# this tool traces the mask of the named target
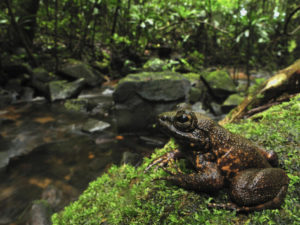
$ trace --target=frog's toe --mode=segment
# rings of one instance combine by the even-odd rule
[[[180,158],[181,153],[180,152],[179,150],[174,150],[174,151],[166,153],[166,154],[156,159],[151,163],[148,165],[144,171],[145,172],[147,172],[150,168],[155,167],[155,170],[159,169],[157,168],[162,168],[169,164],[173,164],[175,159]]]
[[[240,209],[240,207],[234,203],[230,202],[231,203],[209,203],[208,206],[210,208],[224,209],[226,210],[239,211]]]

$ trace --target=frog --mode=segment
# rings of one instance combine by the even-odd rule
[[[167,181],[182,188],[199,192],[216,193],[222,189],[228,190],[230,201],[227,203],[209,203],[208,208],[218,208],[240,212],[247,212],[258,211],[266,209],[276,209],[281,207],[287,193],[289,183],[289,179],[285,171],[278,167],[278,155],[273,151],[268,151],[240,135],[232,133],[208,117],[200,113],[182,109],[180,110],[162,113],[158,117],[158,122],[163,131],[169,136],[173,138],[179,147],[155,159],[146,167],[145,171],[149,171],[152,167],[164,169],[169,175],[157,179]],[[174,162],[183,158],[190,163],[192,172],[188,173],[182,172],[180,168],[175,166],[177,172],[172,172],[166,166],[175,165]]]

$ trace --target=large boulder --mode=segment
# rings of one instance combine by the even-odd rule
[[[84,62],[72,59],[70,59],[67,61],[68,62],[64,64],[59,72],[61,74],[64,76],[74,80],[81,78],[84,78],[86,83],[91,86],[95,86],[99,84],[103,79],[100,74],[96,74],[95,71],[93,71],[92,67],[85,63]]]
[[[134,74],[128,74],[125,78],[121,79],[113,95],[113,97],[115,104],[115,110],[117,121],[117,126],[120,131],[133,131],[142,130],[152,125],[155,121],[157,115],[162,112],[170,110],[176,106],[180,102],[185,101],[188,95],[189,90],[191,86],[190,82],[185,78],[180,73],[168,72],[145,72]]]

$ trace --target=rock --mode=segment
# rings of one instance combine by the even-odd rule
[[[87,112],[88,110],[88,103],[89,105],[88,99],[69,99],[65,101],[64,105],[67,110],[82,112]]]
[[[222,106],[222,111],[226,113],[228,112],[236,106],[240,104],[244,99],[244,97],[243,97],[239,94],[233,94],[229,96],[228,97],[223,103]]]
[[[77,60],[71,59],[66,63],[66,64],[62,66],[62,68],[59,72],[63,75],[69,78],[74,79],[84,78],[86,83],[91,86],[95,86],[99,84],[102,80],[103,79],[102,77],[95,74],[92,68],[92,67],[85,63]]]
[[[201,113],[206,114],[207,112],[205,110],[202,102],[195,102],[192,106],[192,111]]]
[[[20,101],[29,102],[33,100],[34,94],[34,90],[32,88],[28,87],[23,87],[25,88],[22,88],[20,95]]]
[[[236,92],[236,87],[233,81],[227,72],[223,70],[215,70],[217,71],[209,72],[205,72],[201,74],[205,80],[206,80],[213,92],[218,98],[225,99],[228,95]]]
[[[159,71],[163,71],[164,69],[163,67],[167,65],[169,63],[165,60],[164,60],[157,58],[152,58],[150,59],[143,65],[143,69],[147,71],[157,72]]]
[[[5,107],[10,104],[14,101],[16,100],[17,93],[15,92],[13,92],[3,89],[0,88],[0,108]]]
[[[236,106],[241,103],[244,99],[244,97],[239,94],[231,94],[233,95],[229,95],[223,103],[223,106]]]
[[[62,100],[74,97],[78,95],[84,86],[85,84],[85,82],[83,78],[81,78],[77,80],[72,82],[69,82],[65,80],[55,81],[50,82],[49,85],[50,97],[51,101],[60,100]]]
[[[211,102],[210,104],[214,114],[219,116],[220,115],[224,114],[223,113],[221,108],[221,104],[219,104],[215,102]]]
[[[32,205],[30,213],[30,223],[28,224],[35,225],[51,225],[51,219],[52,211],[47,202],[45,201],[37,201]]]
[[[53,185],[48,185],[46,189],[43,191],[42,196],[42,200],[46,201],[52,209],[56,209],[57,208],[62,204],[63,200],[63,192],[57,188]]]
[[[102,95],[107,96],[112,96],[114,92],[114,90],[109,88],[105,89],[102,93]]]
[[[113,95],[113,97],[115,104],[115,112],[119,131],[136,131],[151,127],[156,121],[156,116],[160,113],[171,110],[179,103],[186,100],[191,86],[189,81],[182,76],[181,74],[172,72],[142,72],[144,73],[130,74],[125,77],[126,78],[121,79]]]
[[[41,67],[40,67],[33,69],[32,78],[32,79],[37,80],[43,82],[49,82],[54,80],[55,76],[50,76],[49,72],[45,69]]]
[[[141,159],[142,159],[141,155],[139,155],[139,154],[126,151],[126,152],[123,153],[122,157],[121,164],[130,164],[137,167],[138,166],[140,165],[142,161]]]
[[[82,127],[82,131],[90,133],[99,132],[104,130],[109,127],[110,127],[110,124],[105,122],[94,119],[88,119],[88,120]]]

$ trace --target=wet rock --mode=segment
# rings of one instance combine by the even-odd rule
[[[114,92],[114,90],[109,88],[105,89],[102,93],[102,95],[107,96],[112,96]]]
[[[69,82],[65,80],[55,81],[50,82],[49,85],[50,97],[51,101],[68,99],[69,98],[76,97],[80,92],[83,88],[85,84],[85,82],[83,78],[81,78],[77,80],[72,82]]]
[[[20,101],[22,101],[29,102],[33,100],[34,94],[34,90],[32,88],[28,87],[23,87],[25,88],[22,88],[20,95]]]
[[[113,97],[115,104],[115,109],[117,124],[119,131],[133,131],[142,130],[150,126],[156,122],[156,117],[159,113],[173,109],[178,103],[186,100],[191,86],[189,81],[182,76],[181,74],[172,72],[142,72],[144,73],[130,74],[128,75],[120,81],[113,95]]]
[[[51,218],[52,212],[51,208],[46,201],[38,201],[34,202],[31,208],[30,215],[30,220],[29,224],[32,225],[51,225]]]
[[[87,112],[88,110],[88,103],[89,105],[88,99],[69,99],[65,101],[64,105],[67,110],[75,111],[80,112]]]
[[[17,93],[13,91],[11,91],[5,90],[0,88],[0,106],[1,108],[6,106],[10,104],[14,101],[16,100]]]
[[[49,185],[43,192],[42,195],[42,200],[45,200],[49,205],[53,209],[55,209],[59,207],[63,201],[62,199],[63,197],[63,192],[57,188],[53,185]]]
[[[140,165],[142,161],[141,159],[142,159],[141,155],[139,155],[139,154],[126,151],[126,152],[123,153],[122,157],[121,164],[129,164],[137,167],[138,166]]]
[[[82,130],[82,131],[90,133],[99,132],[104,130],[109,127],[110,127],[110,124],[103,121],[101,121],[94,119],[88,119],[88,120],[84,125],[83,123]]]
[[[95,86],[99,84],[104,79],[98,73],[98,75],[93,71],[92,67],[85,63],[77,60],[71,59],[66,63],[66,64],[62,66],[62,68],[59,72],[63,75],[69,78],[74,79],[84,78],[85,82],[89,85],[91,86]]]

